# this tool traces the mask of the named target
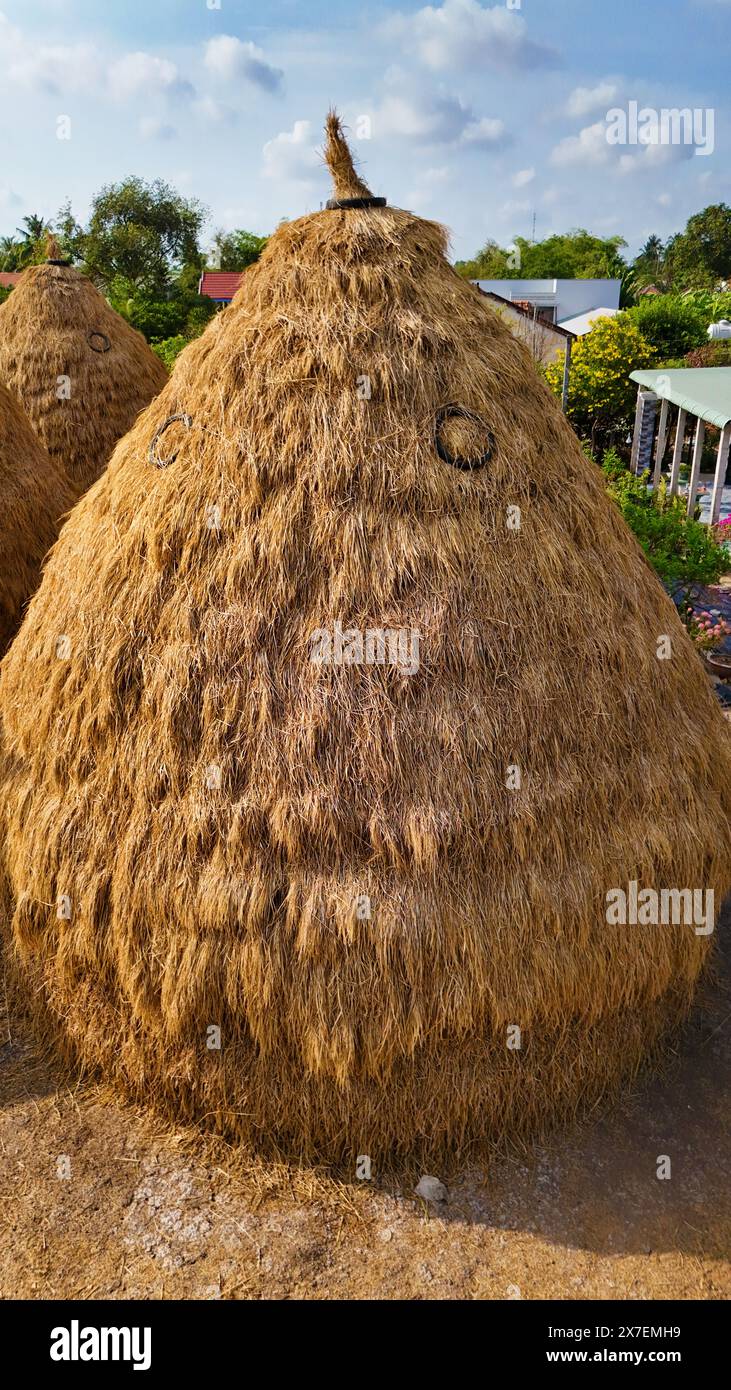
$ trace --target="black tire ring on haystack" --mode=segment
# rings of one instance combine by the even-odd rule
[[[87,336],[87,340],[92,350],[98,353],[105,353],[109,351],[111,346],[110,340],[103,332],[96,330],[92,330]],[[104,345],[100,347],[95,345],[94,339],[101,339]]]
[[[437,412],[435,426],[435,445],[440,458],[448,464],[464,471],[474,471],[485,466],[493,456],[494,450],[494,439],[484,422],[476,413],[458,405],[451,404],[440,408]],[[475,460],[467,460],[451,454],[440,437],[440,430],[445,421],[451,418],[460,418],[467,419],[479,425],[485,432],[489,441],[486,450]]]
[[[326,209],[331,210],[356,208],[383,207],[387,205],[386,197],[372,196],[364,197],[337,198],[327,199]]]
[[[160,425],[153,436],[148,449],[148,460],[156,467],[161,469],[170,466],[175,460],[178,454],[174,453],[168,458],[164,459],[158,459],[155,454],[155,447],[160,437],[171,424],[177,421],[182,422],[189,430],[192,426],[192,418],[189,414],[182,412],[171,415]]]

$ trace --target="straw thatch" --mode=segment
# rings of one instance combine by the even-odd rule
[[[100,476],[118,440],[130,429],[138,414],[163,387],[168,377],[164,366],[140,334],[112,309],[90,280],[61,260],[57,244],[50,238],[47,263],[27,268],[7,301],[0,306],[0,377],[17,393],[36,433],[54,460],[64,467],[79,496]]]
[[[57,536],[60,520],[73,504],[74,494],[66,475],[51,459],[34,434],[21,406],[13,394],[0,383],[0,655],[4,652],[20,622],[23,606],[39,584],[41,563]]]
[[[70,1054],[137,1097],[267,1146],[352,1158],[531,1132],[615,1087],[687,1011],[710,941],[690,926],[608,926],[605,896],[615,886],[714,888],[717,906],[731,884],[731,757],[726,726],[674,610],[522,346],[446,260],[444,229],[401,210],[371,206],[319,212],[280,227],[229,308],[180,356],[169,384],[117,449],[104,478],[75,508],[1,674],[0,699],[6,742],[7,859],[14,940],[41,1022]],[[419,669],[409,675],[394,664],[315,664],[311,636],[340,622],[344,629],[419,629]],[[455,403],[482,419],[450,419],[435,437],[436,414]],[[58,631],[69,635],[70,658],[55,658]],[[489,454],[479,471],[448,463]],[[521,1048],[506,1046],[511,1025],[521,1028]]]

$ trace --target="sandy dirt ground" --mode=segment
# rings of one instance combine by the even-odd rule
[[[501,1155],[453,1177],[446,1202],[428,1205],[412,1193],[417,1173],[373,1174],[370,1183],[328,1173],[242,1159],[219,1145],[164,1128],[153,1119],[109,1099],[95,1086],[77,1087],[42,1059],[21,1023],[6,1015],[0,1027],[0,1296],[25,1298],[346,1299],[725,1299],[731,1296],[731,1168],[728,1083],[731,1058],[731,974],[727,964],[702,1001],[662,1075],[641,1078],[619,1106],[593,1115],[527,1153]],[[658,1159],[670,1158],[671,1178],[658,1179]]]

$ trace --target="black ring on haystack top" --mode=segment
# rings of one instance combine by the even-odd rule
[[[438,455],[445,462],[464,471],[474,471],[486,465],[493,455],[495,446],[493,436],[478,415],[462,406],[452,404],[440,408],[437,412],[435,426],[435,444]],[[478,459],[474,460],[464,459],[458,456],[452,456],[440,437],[440,430],[445,421],[451,418],[461,418],[469,420],[479,425],[486,433],[489,441],[486,449]]]
[[[111,344],[109,338],[102,331],[92,330],[88,335],[87,340],[93,351],[100,353],[104,353],[110,350]],[[103,346],[96,346],[93,339],[102,339]]]
[[[177,413],[167,418],[157,429],[148,448],[148,461],[160,469],[170,466],[177,457],[176,453],[165,459],[158,459],[155,455],[155,447],[160,437],[171,424],[177,421],[182,422],[188,429],[192,427],[192,417],[186,413]]]
[[[325,205],[328,210],[356,208],[381,207],[387,206],[387,201],[385,197],[368,196],[339,199],[329,199]]]

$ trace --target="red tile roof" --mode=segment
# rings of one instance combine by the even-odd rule
[[[218,301],[231,301],[238,289],[241,281],[242,272],[205,271],[202,275],[199,284],[199,293]]]
[[[0,272],[0,287],[7,288],[14,286],[19,281],[21,272]]]

